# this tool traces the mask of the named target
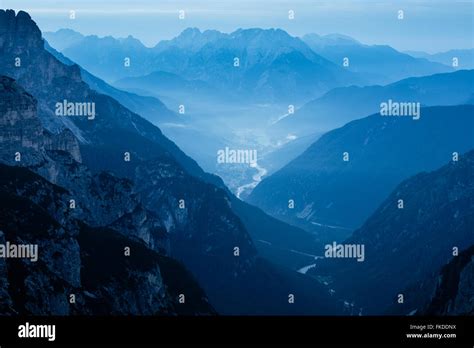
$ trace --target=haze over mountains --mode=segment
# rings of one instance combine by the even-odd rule
[[[444,163],[451,157],[453,152],[464,153],[474,147],[474,105],[421,108],[421,117],[415,121],[412,117],[386,117],[376,114],[349,123],[324,135],[303,153],[280,170],[262,181],[251,194],[248,201],[260,207],[265,211],[284,220],[299,224],[333,225],[348,228],[358,228],[375,208],[400,181],[421,171],[432,170]],[[295,201],[295,209],[289,209],[287,203],[290,199]]]
[[[474,75],[474,70],[460,70],[452,73],[445,73],[419,77],[412,77],[383,86],[368,86],[360,87],[354,86],[338,88],[332,90],[321,97],[307,103],[297,110],[294,114],[284,118],[272,125],[273,130],[281,134],[291,134],[301,136],[324,132],[341,126],[355,119],[361,118],[380,110],[381,104],[389,100],[407,102],[419,102],[423,106],[471,104],[474,93],[474,86],[472,82]]]
[[[332,87],[350,84],[385,84],[408,77],[452,71],[452,67],[422,58],[416,58],[387,46],[365,45],[349,37],[337,34],[322,36],[315,34],[308,34],[300,39],[289,35],[281,29],[240,29],[228,35],[215,30],[206,30],[202,32],[196,28],[188,28],[172,40],[160,41],[155,47],[147,48],[133,37],[118,39],[111,37],[84,36],[69,29],[63,29],[53,33],[45,33],[45,37],[51,45],[96,75],[112,82],[124,77],[143,76],[162,71],[189,80],[232,89],[232,93],[247,96],[252,92],[258,92],[258,97],[262,100],[273,95],[276,100],[291,100],[296,102],[325,91]],[[134,83],[133,78],[121,82],[122,86],[136,88],[139,82]],[[123,57],[128,57],[132,60],[129,69],[123,69]],[[241,61],[240,69],[226,69],[234,64],[234,57]],[[154,82],[154,88],[165,88],[167,82],[165,78],[161,83]],[[157,76],[151,75],[145,82],[152,83],[152,78]],[[351,58],[346,66],[343,61],[345,57]],[[282,91],[282,87],[287,87],[286,91]]]
[[[157,98],[150,96],[144,96],[120,90],[109,85],[104,81],[91,74],[86,70],[81,68],[81,74],[84,80],[95,90],[101,93],[108,95],[116,100],[120,100],[121,104],[125,106],[132,111],[144,115],[146,119],[153,123],[153,124],[160,125],[167,123],[175,123],[184,122],[178,116],[166,107],[162,101]],[[53,48],[45,41],[45,49],[60,61],[67,65],[74,65],[75,63]]]
[[[177,75],[187,80],[210,84],[232,95],[241,95],[246,98],[253,98],[257,95],[259,100],[302,99],[320,94],[335,86],[358,82],[360,78],[313,52],[302,40],[292,37],[282,30],[276,29],[240,29],[227,35],[216,31],[201,31],[195,28],[188,28],[173,40],[161,42],[152,48],[146,48],[136,39],[129,37],[125,39],[115,39],[111,37],[101,38],[89,36],[77,41],[77,32],[61,32],[46,34],[46,38],[54,48],[53,43],[70,35],[72,44],[66,47],[61,43],[63,53],[91,72],[111,82],[124,77],[147,75],[153,72],[161,71]],[[129,69],[123,69],[124,57],[130,57],[131,63]],[[285,87],[292,87],[290,93]]]
[[[386,83],[410,76],[418,76],[455,70],[452,67],[412,57],[386,46],[371,46],[362,44],[349,37],[335,34],[324,36],[312,34],[300,38],[294,37],[279,29],[240,29],[228,34],[217,31],[188,28],[175,38],[158,42],[154,47],[148,48],[132,37],[118,39],[111,37],[84,36],[67,28],[44,35],[51,45],[87,70],[120,88],[136,94],[157,97],[181,117],[160,122],[160,117],[144,115],[149,120],[162,127],[163,131],[207,170],[221,176],[234,193],[242,192],[242,197],[246,197],[257,183],[252,177],[259,173],[254,169],[238,165],[230,170],[225,166],[217,166],[215,159],[217,151],[226,147],[241,149],[257,149],[266,174],[274,172],[304,150],[322,132],[373,112],[363,112],[362,108],[348,108],[354,113],[337,124],[291,122],[290,107],[304,113],[299,107],[336,87],[354,85],[363,86],[375,83]],[[330,105],[344,107],[347,103],[331,100]],[[346,55],[352,58],[349,65],[345,67],[343,59]],[[193,145],[195,140],[203,145],[199,151]],[[272,126],[280,117],[284,120]],[[129,59],[129,65],[125,66],[125,59]]]
[[[371,84],[386,84],[409,77],[421,76],[435,73],[452,71],[450,62],[441,64],[437,61],[431,61],[422,57],[414,57],[404,53],[399,52],[388,45],[365,45],[347,36],[335,34],[322,36],[315,34],[308,34],[302,37],[303,41],[313,50],[324,57],[337,64],[344,64],[345,58],[348,70],[363,74],[366,80]]]
[[[86,36],[68,29],[43,34],[27,13],[1,10],[0,19],[1,196],[0,239],[37,243],[48,252],[38,264],[0,259],[0,314],[186,314],[331,315],[436,313],[440,315],[472,313],[471,257],[473,241],[474,70],[469,70],[469,50],[452,51],[436,56],[400,52],[386,45],[365,45],[350,37],[338,34],[295,37],[280,29],[239,29],[230,33],[189,28],[176,37],[148,48],[131,36],[124,38]],[[362,263],[345,254],[339,260],[325,256],[325,245],[335,242],[366,247]],[[222,150],[256,154],[256,161],[218,159]],[[78,293],[78,307],[68,306],[67,293]],[[68,103],[76,104],[71,113],[58,111],[58,103],[68,111]],[[394,298],[402,292],[407,300],[399,305]],[[75,115],[83,105],[94,113]],[[124,249],[131,248],[132,259],[124,258]],[[457,67],[449,57],[455,54],[460,57]],[[108,290],[118,297],[116,302],[107,298]],[[57,293],[50,293],[51,284],[59,284]],[[382,112],[383,103],[389,104],[388,115]],[[13,278],[12,271],[21,270],[21,275]]]
[[[144,248],[171,256],[183,262],[203,288],[213,306],[221,313],[302,313],[311,308],[316,312],[337,310],[336,304],[328,299],[317,304],[312,297],[314,291],[321,291],[321,299],[328,295],[318,288],[318,283],[260,259],[247,229],[252,221],[243,222],[234,211],[233,197],[227,192],[219,179],[203,172],[195,162],[180,151],[178,147],[162,135],[159,129],[121,105],[118,101],[92,90],[82,79],[80,68],[76,65],[64,65],[44,49],[40,31],[26,12],[0,11],[2,43],[1,73],[12,77],[32,94],[30,105],[25,105],[28,115],[18,114],[16,105],[7,101],[2,118],[9,117],[2,125],[2,162],[11,165],[17,164],[12,157],[17,152],[21,153],[20,165],[71,192],[78,205],[77,218],[92,223],[94,227],[111,229],[143,244]],[[73,101],[85,100],[97,106],[94,119],[83,117],[58,117],[53,110],[56,103],[65,99]],[[238,206],[244,217],[246,210],[257,219],[253,228],[271,223],[283,233],[297,230],[262,214],[253,208],[239,201]],[[290,307],[287,300],[290,289],[299,295],[301,303]],[[33,133],[25,132],[24,116],[37,121],[25,124],[33,128]],[[60,135],[59,140],[45,142],[48,133]],[[14,64],[16,55],[23,57],[20,68]],[[7,225],[2,225],[7,234],[14,233]],[[32,307],[27,313],[43,313]],[[140,314],[139,310],[131,308],[129,313]],[[265,292],[265,299],[274,298],[268,301],[261,298]],[[50,313],[61,313],[52,309]]]
[[[474,69],[474,49],[472,48],[470,49],[455,49],[443,52],[432,54],[420,51],[406,51],[406,53],[414,57],[427,59],[433,62],[436,62],[447,65],[451,65],[455,64],[462,69]]]

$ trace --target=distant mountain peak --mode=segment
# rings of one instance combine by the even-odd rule
[[[268,37],[275,37],[287,39],[295,39],[289,34],[284,30],[277,28],[266,28],[268,29],[260,28],[240,28],[230,34],[230,38],[235,38],[240,37],[249,38],[254,36],[261,35]]]
[[[183,30],[179,36],[186,37],[198,35],[202,34],[201,33],[200,29],[196,27],[189,27],[184,30]]]
[[[325,38],[329,40],[337,40],[342,41],[351,42],[355,44],[361,44],[360,42],[353,38],[347,35],[335,33],[331,33],[331,34],[324,35],[323,38]]]
[[[171,47],[177,47],[181,49],[185,48],[194,51],[198,50],[208,43],[216,40],[227,35],[216,30],[208,30],[202,31],[196,27],[189,27],[184,30],[177,36],[170,40],[164,40],[159,42],[154,48],[159,51],[165,50]]]
[[[310,43],[310,46],[314,46],[316,47],[320,46],[322,47],[326,46],[341,45],[363,45],[359,41],[349,36],[337,33],[333,33],[325,35],[319,35],[315,33],[311,33],[303,36],[302,39],[305,42]]]
[[[58,29],[55,33],[64,34],[76,35],[85,36],[79,32],[76,31],[70,28],[60,28],[62,29]]]
[[[138,47],[143,48],[145,47],[142,42],[138,39],[131,35],[126,36],[128,37],[122,38],[118,38],[117,40],[122,43],[129,45],[137,46]]]

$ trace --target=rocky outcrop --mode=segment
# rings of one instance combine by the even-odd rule
[[[27,93],[10,78],[2,77],[0,81],[0,93],[2,100],[0,111],[2,115],[0,127],[3,147],[0,153],[0,161],[4,163],[25,166],[44,177],[51,182],[67,189],[70,195],[62,199],[68,210],[74,211],[75,216],[91,226],[111,226],[118,231],[126,235],[133,235],[151,244],[155,249],[166,253],[169,245],[167,235],[163,231],[162,224],[155,215],[144,209],[137,194],[133,193],[133,184],[130,180],[118,178],[109,173],[102,172],[95,175],[84,165],[79,162],[81,158],[78,141],[69,129],[65,129],[58,134],[52,134],[44,129],[37,115],[36,109],[37,101]],[[126,217],[134,212],[141,211],[141,219],[137,216],[133,217],[133,223]],[[156,229],[161,229],[158,234],[151,226]],[[55,215],[54,208],[50,212]],[[20,157],[14,158],[19,153]]]
[[[230,201],[223,190],[210,184],[204,183],[188,175],[183,171],[160,160],[151,160],[137,167],[134,182],[136,182],[135,190],[141,195],[146,208],[158,215],[169,235],[170,241],[170,254],[185,264],[195,275],[217,307],[222,309],[224,313],[229,313],[224,309],[229,307],[228,296],[229,289],[233,289],[237,297],[245,294],[246,283],[255,281],[256,273],[248,280],[248,274],[254,272],[257,253],[253,243],[239,218],[231,212]],[[240,288],[242,292],[238,294]]]
[[[56,134],[49,134],[45,131],[46,142],[45,145],[45,149],[51,151],[60,151],[67,152],[75,161],[80,162],[82,161],[80,152],[79,143],[73,133],[68,129],[63,129],[60,133]]]
[[[24,153],[21,159],[23,149],[30,149],[38,151],[44,146],[43,129],[37,117],[36,101],[31,95],[27,93],[15,84],[13,79],[3,76],[0,79],[0,112],[2,116],[0,120],[0,126],[2,130],[0,134],[0,140],[2,144],[2,159],[10,163],[15,163],[15,156],[21,155],[17,159],[30,164],[36,164],[40,162],[40,157],[33,157],[31,151]]]
[[[22,165],[37,165],[43,161],[46,154],[46,150],[55,151],[62,151],[67,153],[76,161],[80,162],[81,158],[79,144],[72,132],[66,129],[57,134],[50,133],[44,129],[38,116],[37,111],[38,104],[35,98],[28,93],[11,78],[4,76],[0,76],[0,113],[2,116],[0,123],[1,130],[0,137],[2,144],[1,156],[3,161],[13,164]]]
[[[44,43],[39,29],[26,12],[20,11],[16,14],[14,10],[0,10],[0,17],[0,58],[0,73],[15,79],[30,93],[38,100],[38,107],[40,119],[45,128],[55,134],[66,128],[70,128],[76,136],[80,136],[80,132],[68,118],[54,117],[55,103],[63,100],[59,97],[52,103],[46,102],[43,97],[50,95],[55,96],[65,95],[59,82],[66,79],[70,79],[78,82],[82,81],[79,66],[68,66],[61,64],[53,57],[44,50]],[[38,81],[42,82],[38,86]]]
[[[19,55],[25,54],[25,48],[41,49],[43,47],[41,31],[39,29],[31,19],[31,17],[25,11],[19,11],[17,15],[16,15],[14,10],[2,10],[0,14],[0,47],[5,50],[8,50]]]

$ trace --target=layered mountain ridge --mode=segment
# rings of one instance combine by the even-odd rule
[[[342,126],[354,120],[380,111],[381,104],[390,101],[408,103],[418,103],[422,106],[433,106],[471,104],[474,91],[472,80],[474,76],[474,70],[459,70],[454,72],[437,74],[419,77],[411,77],[383,86],[378,85],[359,87],[355,86],[336,88],[320,97],[305,104],[300,108],[296,110],[294,114],[280,120],[272,126],[274,130],[283,134],[292,134],[299,137],[320,132],[325,132]]]
[[[426,314],[439,315],[468,314],[472,313],[472,297],[474,293],[472,285],[472,248],[474,241],[472,230],[474,223],[474,151],[468,151],[435,171],[420,173],[401,182],[359,229],[343,243],[350,245],[365,245],[365,260],[361,262],[346,258],[333,259],[325,258],[311,272],[318,275],[329,274],[333,281],[331,285],[339,294],[363,308],[365,314],[387,313],[401,315]],[[399,207],[402,199],[404,207]]]
[[[452,71],[451,64],[442,64],[438,61],[430,61],[421,57],[414,57],[398,51],[387,45],[365,45],[350,37],[344,35],[332,34],[321,36],[313,33],[304,35],[302,39],[314,51],[329,60],[337,64],[346,64],[347,69],[358,73],[362,73],[371,84],[385,84],[410,77],[420,76]]]
[[[119,86],[136,86],[131,78],[150,74],[159,71],[174,74],[187,80],[197,82],[197,90],[212,88],[219,90],[227,90],[227,95],[264,100],[301,100],[312,96],[316,96],[329,89],[337,86],[360,82],[361,78],[313,52],[301,39],[294,37],[279,29],[239,29],[229,34],[212,31],[201,32],[198,28],[188,28],[174,39],[160,42],[153,48],[138,47],[132,48],[127,44],[130,39],[123,40],[90,36],[77,40],[77,35],[67,34],[72,39],[69,47],[62,48],[61,52],[91,72],[112,82],[126,77],[130,79],[119,82]],[[57,33],[47,33],[46,37],[54,46],[58,36],[64,36],[67,32],[62,31]],[[123,61],[127,56],[132,60],[129,69],[123,69]],[[160,91],[166,89],[167,85],[157,87]],[[290,93],[287,86],[293,86]],[[88,52],[87,56],[83,54],[84,50]]]
[[[134,240],[159,255],[169,255],[184,263],[205,291],[211,304],[218,312],[234,314],[263,313],[302,313],[308,310],[321,313],[334,311],[335,303],[318,283],[260,260],[246,227],[252,224],[255,231],[259,228],[256,224],[242,221],[233,211],[234,204],[245,208],[247,213],[253,209],[231,196],[217,177],[204,173],[194,161],[181,152],[177,146],[162,135],[159,129],[124,107],[117,101],[90,88],[82,79],[83,71],[76,65],[64,65],[44,49],[41,34],[31,18],[25,12],[0,11],[0,28],[2,56],[0,72],[15,79],[36,101],[39,119],[36,123],[36,141],[42,141],[46,133],[57,135],[65,132],[70,134],[80,157],[71,156],[72,150],[23,145],[33,140],[20,142],[9,136],[12,150],[2,154],[5,163],[24,166],[68,190],[75,201],[77,217],[95,229],[115,230],[119,236]],[[58,115],[55,111],[56,104],[65,100],[95,105],[94,118]],[[285,229],[285,225],[260,213],[257,221],[273,222],[276,228]],[[21,125],[22,117],[16,116],[19,123],[7,122],[2,127],[7,133]],[[22,161],[11,163],[13,148],[22,153]],[[295,305],[289,304],[286,300],[290,291],[300,298]],[[315,293],[321,296],[321,301],[314,301]],[[15,65],[17,56],[21,61],[20,67]],[[36,158],[38,162],[29,162],[29,156]],[[84,240],[93,243],[88,233]],[[68,142],[55,141],[54,146]]]
[[[314,143],[301,155],[277,172],[264,180],[253,191],[248,200],[270,214],[292,223],[306,226],[317,225],[339,226],[349,228],[358,228],[399,182],[404,179],[421,171],[434,170],[451,158],[455,152],[460,154],[474,148],[474,106],[470,105],[449,106],[420,108],[420,119],[415,120],[411,117],[384,116],[376,114],[349,123],[342,127],[327,133]],[[288,208],[288,201],[294,200],[295,209]]]

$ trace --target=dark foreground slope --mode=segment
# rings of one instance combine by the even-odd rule
[[[94,314],[136,315],[215,314],[205,295],[191,274],[179,263],[150,249],[142,242],[122,235],[111,229],[91,227],[75,219],[67,204],[69,192],[49,182],[25,168],[7,166],[0,163],[0,243],[27,244],[38,244],[38,260],[11,258],[0,260],[0,276],[2,280],[0,290],[1,314],[57,315]],[[179,303],[179,294],[184,292],[187,297],[186,303]],[[131,249],[130,257],[123,254],[126,246]]]

